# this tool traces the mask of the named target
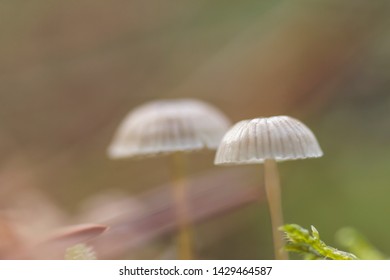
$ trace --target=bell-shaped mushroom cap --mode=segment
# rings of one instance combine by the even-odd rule
[[[111,158],[118,158],[144,156],[181,151],[191,151],[203,149],[217,149],[218,146],[224,134],[230,126],[229,120],[216,108],[204,102],[192,99],[178,99],[176,100],[160,100],[148,103],[137,108],[130,112],[119,127],[115,136],[109,148],[108,153]]]
[[[286,116],[277,116],[266,118],[258,118],[250,120],[243,120],[234,125],[225,135],[218,149],[215,160],[215,164],[220,165],[261,163],[268,159],[274,159],[278,161],[321,157],[323,153],[318,143],[316,138],[310,129],[301,122],[296,119]]]

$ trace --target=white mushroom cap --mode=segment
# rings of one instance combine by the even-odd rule
[[[111,158],[118,158],[144,156],[181,151],[191,151],[203,149],[217,149],[218,146],[224,134],[230,126],[230,121],[216,108],[204,102],[192,99],[179,99],[175,100],[160,100],[148,103],[137,108],[128,114],[118,129],[108,150],[108,153]]]
[[[316,138],[310,129],[301,122],[288,116],[277,116],[266,118],[258,118],[250,120],[243,120],[234,125],[225,135],[218,149],[215,160],[215,164],[219,165],[248,164],[261,163],[268,159],[274,159],[278,161],[321,157],[323,153],[318,143]]]

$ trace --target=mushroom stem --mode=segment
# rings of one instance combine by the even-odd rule
[[[288,259],[288,254],[283,248],[285,243],[282,232],[278,229],[283,225],[283,218],[281,198],[281,193],[279,176],[276,161],[272,159],[268,159],[264,161],[265,175],[265,190],[268,202],[269,209],[271,218],[273,238],[275,258],[279,260],[284,260]]]
[[[180,259],[185,260],[189,260],[193,258],[192,240],[193,240],[192,236],[191,223],[189,217],[187,194],[186,165],[186,161],[184,156],[182,152],[177,152],[172,154],[173,172],[173,192],[174,196],[177,219],[178,231],[177,241],[179,254]]]

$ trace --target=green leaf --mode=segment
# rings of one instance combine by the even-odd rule
[[[339,260],[355,260],[358,258],[356,256],[350,253],[342,251],[327,245],[320,239],[320,235],[317,229],[313,226],[311,226],[311,232],[308,230],[296,224],[286,224],[279,229],[286,233],[287,242],[285,250],[302,254],[305,259],[311,259],[316,260],[320,259]]]

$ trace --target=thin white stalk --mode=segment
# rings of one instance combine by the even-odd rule
[[[178,252],[180,259],[184,260],[188,260],[193,259],[193,246],[192,227],[189,215],[187,193],[188,189],[187,186],[188,184],[186,178],[186,162],[185,156],[182,152],[177,152],[172,155],[173,171],[173,191],[177,218],[178,230],[177,243],[178,248]]]
[[[274,249],[275,259],[282,260],[287,260],[288,256],[287,252],[283,249],[285,242],[283,235],[279,228],[284,224],[283,219],[281,196],[280,182],[278,170],[276,161],[272,159],[267,159],[264,163],[265,173],[264,171],[265,183],[265,190],[268,202],[269,209],[271,218],[273,238]]]

